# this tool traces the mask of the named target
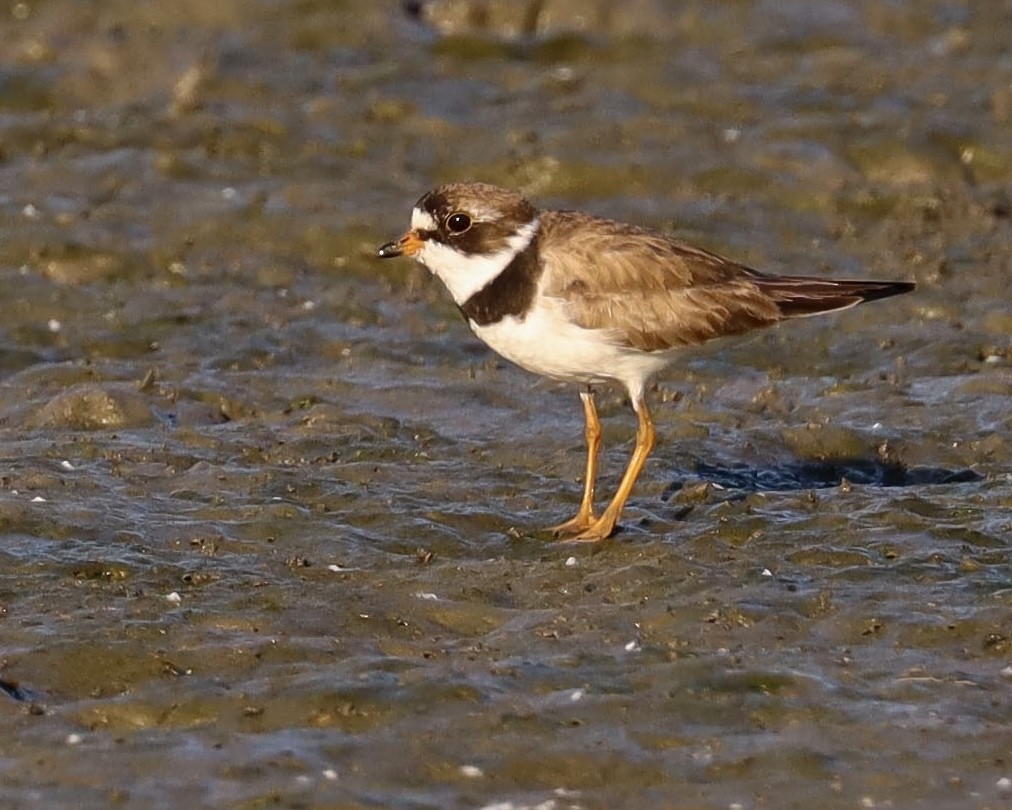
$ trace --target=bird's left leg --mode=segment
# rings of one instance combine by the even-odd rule
[[[580,394],[583,405],[585,418],[585,435],[588,453],[587,457],[583,495],[577,516],[550,529],[556,537],[563,535],[582,532],[589,528],[595,520],[593,510],[599,454],[602,435],[601,425],[597,413],[593,390],[588,386],[587,390]]]
[[[613,532],[635,483],[639,476],[647,459],[655,444],[656,436],[655,429],[643,394],[639,393],[633,400],[633,406],[638,418],[638,427],[634,451],[615,496],[605,511],[584,530],[568,540],[583,542],[596,542],[608,538]]]

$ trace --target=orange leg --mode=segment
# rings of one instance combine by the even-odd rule
[[[585,435],[588,451],[583,495],[579,511],[575,517],[550,529],[556,537],[561,535],[585,532],[596,520],[593,509],[599,453],[601,442],[602,432],[596,409],[593,391],[589,388],[580,394],[584,409],[585,421]]]
[[[639,476],[647,459],[655,444],[655,429],[645,400],[641,394],[632,402],[638,417],[638,427],[635,446],[632,456],[615,495],[606,510],[585,529],[568,540],[583,542],[599,542],[611,536],[635,483]]]

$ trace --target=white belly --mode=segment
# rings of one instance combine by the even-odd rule
[[[488,326],[470,325],[477,336],[499,354],[528,371],[560,380],[587,384],[600,383],[612,380],[621,382],[634,397],[641,393],[646,382],[651,376],[671,363],[672,352],[644,352],[621,344],[605,330],[589,330],[575,325],[565,317],[560,304],[549,300],[541,303],[522,320],[511,316]]]

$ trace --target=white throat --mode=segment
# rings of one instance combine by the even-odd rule
[[[508,241],[505,247],[493,254],[466,254],[444,244],[430,240],[425,242],[423,248],[416,254],[417,260],[441,279],[458,305],[462,305],[473,295],[481,290],[501,273],[515,257],[529,246],[537,234],[540,222],[539,217],[522,226]],[[413,212],[412,223],[418,221]]]

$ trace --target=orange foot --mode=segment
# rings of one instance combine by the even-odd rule
[[[589,543],[600,542],[610,537],[615,531],[617,520],[617,516],[606,511],[598,518],[594,520],[585,528],[575,535],[565,539],[564,542],[584,542]]]
[[[582,511],[571,519],[550,528],[549,531],[557,538],[570,535],[579,534],[588,530],[596,521],[595,516],[591,513]]]

